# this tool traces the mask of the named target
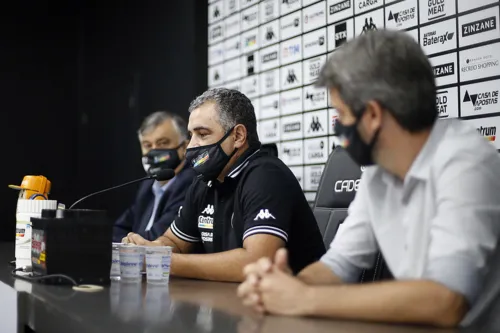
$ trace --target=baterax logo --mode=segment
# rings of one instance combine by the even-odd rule
[[[343,192],[353,192],[353,191],[357,192],[359,188],[359,185],[360,179],[356,179],[358,180],[340,180],[336,181],[334,187],[334,191],[338,193]]]
[[[376,26],[373,21],[373,19],[371,16],[369,19],[369,24],[368,22],[368,18],[365,18],[365,22],[361,32],[360,34],[364,34],[370,31],[373,31],[378,30]]]
[[[291,157],[297,157],[301,155],[301,148],[290,148],[284,147],[283,150],[283,154],[288,156]]]
[[[329,11],[330,15],[336,14],[337,13],[351,8],[351,2],[350,0],[347,0],[337,3],[334,4],[329,7]]]
[[[286,24],[281,27],[282,30],[284,30],[288,28],[295,27],[295,28],[299,26],[300,22],[300,20],[298,17],[296,18],[290,23]]]
[[[321,36],[317,39],[319,40],[315,40],[304,45],[304,48],[307,48],[312,47],[317,45],[321,46],[324,45],[325,40],[324,36]]]
[[[499,60],[492,57],[494,56],[490,54],[490,55],[481,56],[473,58],[470,58],[466,59],[466,65],[461,68],[461,72],[466,72],[475,71],[481,69],[486,69],[499,66]]]
[[[448,92],[447,90],[443,90],[441,91],[437,91],[436,94],[436,104],[439,118],[446,118],[449,116],[447,108],[448,106],[448,95],[447,97]]]
[[[428,46],[436,44],[444,44],[449,41],[453,40],[455,33],[446,31],[446,32],[440,35],[437,35],[437,31],[435,30],[424,34],[423,41],[423,46]]]
[[[299,122],[292,122],[294,123],[285,124],[284,127],[284,132],[287,133],[296,132],[301,131],[301,123]]]
[[[214,81],[218,81],[220,79],[220,75],[216,69],[214,72]]]
[[[268,54],[266,54],[262,56],[262,63],[266,63],[272,61],[277,60],[278,55],[277,52],[278,51],[275,51]]]
[[[498,102],[499,90],[495,90],[477,93],[478,94],[470,94],[467,89],[462,102],[471,102],[474,107],[474,111],[478,111],[482,109],[483,106],[487,106],[499,103]]]
[[[318,116],[313,116],[308,130],[308,133],[313,132],[323,131],[323,128]]]
[[[325,100],[326,95],[325,91],[317,91],[319,92],[311,93],[306,92],[306,99],[310,99],[313,104],[321,102]]]
[[[319,144],[319,145],[314,144],[309,146],[308,158],[311,159],[317,159],[324,158],[324,154],[323,149],[325,145],[323,140],[321,140]]]
[[[497,26],[496,25],[496,20],[495,16],[494,16],[480,20],[468,23],[462,25],[462,36],[465,37],[477,34],[488,31],[495,30]]]
[[[396,22],[396,26],[401,26],[405,22],[409,20],[414,19],[415,17],[416,8],[412,6],[412,8],[405,9],[396,13],[393,14],[392,11],[389,12],[388,21],[394,20]]]
[[[428,0],[428,19],[430,20],[434,20],[445,16],[446,15],[445,10],[445,0]]]
[[[293,56],[299,53],[300,53],[300,44],[293,44],[295,45],[291,45],[283,47],[282,51],[283,53],[283,57],[285,58]]]
[[[489,141],[493,141],[492,142],[496,140],[496,126],[486,127],[481,126],[477,128],[478,133],[484,137]]]
[[[365,8],[368,7],[376,5],[382,2],[382,0],[367,0],[363,1],[359,1],[358,6],[358,7],[360,10]]]
[[[341,22],[343,23],[336,24],[334,28],[335,34],[334,36],[335,40],[335,46],[336,48],[340,46],[346,42],[347,40],[347,26],[346,22]]]
[[[324,15],[325,13],[323,9],[320,10],[320,11],[313,13],[309,15],[306,14],[304,18],[304,21],[307,25],[310,22],[312,22],[319,17]]]
[[[435,66],[433,68],[434,73],[435,77],[441,77],[445,76],[454,75],[455,73],[455,64],[452,62],[448,63]]]

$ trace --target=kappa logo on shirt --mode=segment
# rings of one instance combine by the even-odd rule
[[[206,208],[202,211],[202,215],[203,214],[213,215],[214,213],[214,206],[209,204],[208,204]]]
[[[254,219],[256,221],[260,219],[262,220],[269,219],[275,219],[275,218],[271,213],[270,214],[268,209],[261,209],[259,213],[258,213]]]

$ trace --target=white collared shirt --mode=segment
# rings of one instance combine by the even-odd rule
[[[481,290],[483,278],[486,272],[486,261],[495,248],[500,232],[500,157],[494,147],[478,134],[476,129],[456,119],[437,121],[428,140],[412,165],[403,182],[377,166],[367,167],[362,176],[358,192],[349,209],[349,215],[341,226],[330,248],[320,260],[345,282],[356,282],[363,268],[370,268],[374,261],[376,252],[380,249],[393,276],[397,279],[430,279],[464,295],[472,305]]]

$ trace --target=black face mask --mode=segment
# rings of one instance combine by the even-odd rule
[[[237,148],[229,155],[226,154],[222,148],[221,145],[230,134],[234,128],[233,126],[217,143],[198,147],[188,148],[186,152],[186,159],[187,163],[190,163],[194,170],[203,177],[203,180],[207,182],[215,180],[220,174],[231,158],[236,152]]]
[[[341,138],[343,148],[347,151],[353,160],[361,166],[369,166],[375,164],[373,160],[373,149],[378,137],[379,128],[375,133],[371,141],[367,144],[363,141],[359,134],[357,127],[359,123],[359,120],[353,124],[348,126],[343,125],[337,120],[334,127],[335,135]]]
[[[154,149],[150,150],[147,154],[143,156],[142,161],[143,166],[145,170],[148,175],[155,175],[159,171],[165,169],[170,169],[174,170],[180,165],[181,161],[178,154],[178,149],[186,143],[182,142],[178,147],[171,149]]]

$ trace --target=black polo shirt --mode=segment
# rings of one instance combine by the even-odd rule
[[[257,149],[248,149],[237,161],[223,182],[216,181],[207,183],[197,177],[187,192],[184,204],[171,226],[171,231],[182,240],[193,243],[202,242],[206,253],[215,253],[242,247],[245,238],[258,234],[268,234],[281,238],[289,251],[290,266],[295,273],[319,259],[325,252],[323,241],[312,211],[295,176],[285,164],[277,158],[266,154]]]

